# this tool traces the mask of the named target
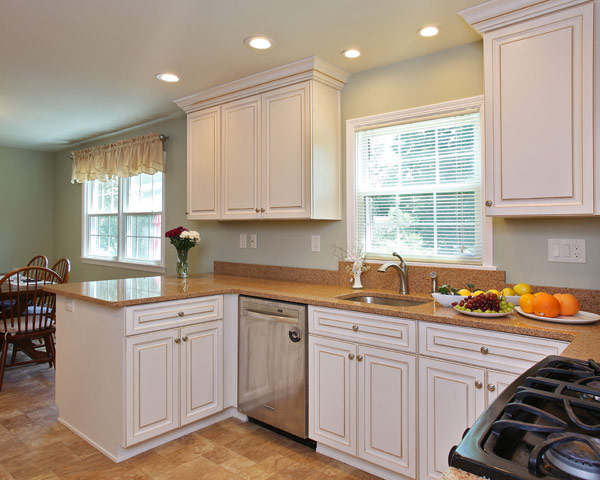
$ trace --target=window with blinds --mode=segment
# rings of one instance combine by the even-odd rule
[[[442,263],[482,264],[482,191],[480,113],[471,111],[454,114],[444,113],[443,117],[428,119],[355,131],[355,239],[370,257],[390,256],[393,251],[400,253],[405,260]]]

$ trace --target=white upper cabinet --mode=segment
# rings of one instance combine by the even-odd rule
[[[486,214],[493,216],[591,215],[598,212],[594,205],[594,2],[554,0],[544,2],[518,1],[516,6],[510,3],[510,11],[503,11],[499,2],[488,2],[459,13],[484,36],[485,102]]]
[[[220,107],[212,107],[189,115],[187,121],[187,156],[188,160],[187,167],[187,217],[192,220],[215,219],[219,218],[220,212],[220,186],[218,182],[220,177],[220,150],[221,146],[220,129]]]
[[[300,61],[207,90],[175,102],[188,113],[188,219],[246,220],[257,219],[341,219],[341,158],[340,93],[349,74],[315,57]]]

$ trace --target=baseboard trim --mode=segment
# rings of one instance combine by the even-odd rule
[[[316,451],[324,455],[374,475],[386,480],[412,480],[407,477],[379,466],[372,463],[358,458],[330,447],[317,443]]]
[[[116,454],[112,453],[84,434],[63,419],[59,417],[57,421],[63,425],[88,443],[106,456],[114,462],[119,463],[130,458],[193,432],[230,418],[235,418],[241,421],[247,421],[247,416],[238,412],[236,408],[231,407],[209,417],[200,420],[191,424],[189,424],[127,448],[124,448],[118,445]]]

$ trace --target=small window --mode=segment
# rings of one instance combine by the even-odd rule
[[[347,134],[355,142],[349,150],[348,168],[350,172],[348,193],[349,219],[349,247],[359,242],[369,258],[386,258],[396,251],[407,261],[431,263],[452,263],[478,265],[491,264],[489,244],[491,232],[487,231],[489,224],[483,215],[482,188],[481,99],[477,98],[349,121]]]
[[[160,171],[152,175],[141,174],[127,178],[113,178],[106,182],[89,181],[84,184],[84,227],[83,257],[88,263],[103,262],[111,262],[117,266],[132,268],[137,266],[164,269],[163,221],[164,201],[164,176]]]

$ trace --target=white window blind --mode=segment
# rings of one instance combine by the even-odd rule
[[[482,221],[480,112],[471,112],[437,118],[357,131],[355,141],[356,148],[355,173],[355,217],[356,239],[365,249],[368,257],[388,256],[395,250],[407,260],[430,262],[482,264]]]

